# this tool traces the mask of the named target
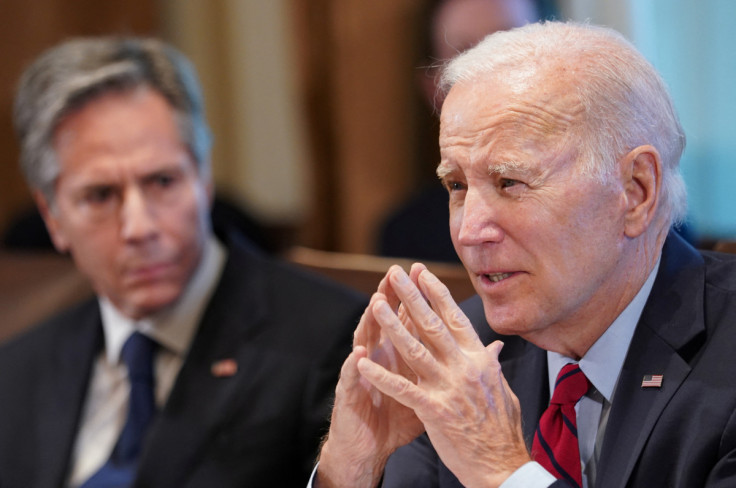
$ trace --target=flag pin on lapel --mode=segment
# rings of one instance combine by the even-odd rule
[[[663,374],[654,374],[650,375],[644,375],[641,386],[643,388],[659,388],[662,386],[663,378]]]
[[[224,359],[214,362],[211,367],[211,374],[215,377],[223,378],[233,376],[237,373],[238,369],[238,365],[236,361],[231,358],[227,358],[229,359]]]

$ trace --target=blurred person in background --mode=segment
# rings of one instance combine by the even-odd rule
[[[422,64],[415,78],[423,102],[422,119],[431,119],[431,125],[422,120],[420,126],[429,126],[426,134],[421,135],[417,150],[418,166],[423,169],[430,168],[433,172],[439,157],[437,142],[438,114],[442,105],[442,95],[438,88],[439,68],[452,57],[474,46],[487,35],[497,31],[506,30],[536,21],[551,10],[548,5],[532,0],[430,0],[426,4],[421,26]],[[447,193],[439,182],[434,179],[420,183],[420,188],[386,217],[379,230],[377,253],[384,256],[407,258],[431,261],[460,262],[451,241],[447,223],[449,218]]]
[[[339,368],[349,350],[352,331],[366,303],[361,296],[261,255],[237,230],[214,235],[209,217],[213,194],[210,170],[210,136],[196,74],[188,60],[172,47],[154,39],[100,37],[69,40],[42,54],[22,75],[16,99],[15,124],[22,147],[21,166],[56,249],[70,255],[97,295],[0,347],[0,484],[3,488],[128,486],[191,487],[293,486],[305,483],[324,432]]]

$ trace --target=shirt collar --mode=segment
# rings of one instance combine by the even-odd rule
[[[98,297],[101,312],[107,358],[108,362],[112,364],[118,363],[123,345],[129,336],[136,330],[150,337],[168,350],[180,356],[185,355],[192,341],[199,322],[209,300],[214,291],[224,266],[227,252],[224,247],[214,236],[210,236],[205,243],[201,260],[181,297],[171,306],[151,316],[138,320],[131,319],[122,314],[106,297]]]
[[[591,383],[603,396],[610,404],[618,377],[621,370],[635,329],[652,288],[660,263],[660,257],[644,284],[634,298],[595,343],[591,347],[578,363],[581,369]],[[554,389],[557,375],[564,365],[575,361],[559,353],[548,351],[547,354],[550,388],[551,393]]]

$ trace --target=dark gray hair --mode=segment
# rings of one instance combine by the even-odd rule
[[[682,223],[686,212],[686,189],[678,166],[685,143],[685,136],[666,86],[654,68],[622,35],[610,29],[584,24],[553,22],[532,24],[509,31],[492,34],[474,48],[456,57],[445,67],[440,88],[446,94],[455,83],[463,81],[478,81],[493,74],[530,73],[540,83],[544,82],[539,76],[565,71],[572,73],[570,90],[575,92],[584,109],[575,134],[583,171],[601,179],[607,178],[614,170],[616,161],[639,145],[652,144],[660,154],[663,162],[662,201],[659,211],[668,223]]]
[[[201,175],[209,177],[209,156],[211,145],[211,136],[204,112],[203,99],[195,71],[185,56],[172,47],[156,39],[99,37],[72,39],[50,49],[37,58],[21,76],[14,106],[14,125],[21,144],[21,166],[29,186],[42,192],[50,204],[54,202],[54,185],[60,171],[53,146],[54,132],[63,117],[79,109],[90,101],[106,93],[130,90],[140,86],[148,86],[162,95],[173,108],[183,143],[188,147]]]

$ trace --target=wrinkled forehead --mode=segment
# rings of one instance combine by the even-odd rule
[[[458,82],[449,92],[441,113],[441,131],[440,144],[459,132],[466,133],[509,132],[522,134],[527,137],[555,140],[566,139],[579,135],[583,120],[584,109],[573,84],[566,82],[567,78],[564,74],[554,74],[544,77],[536,73],[521,73],[517,71],[505,76],[495,76]]]

